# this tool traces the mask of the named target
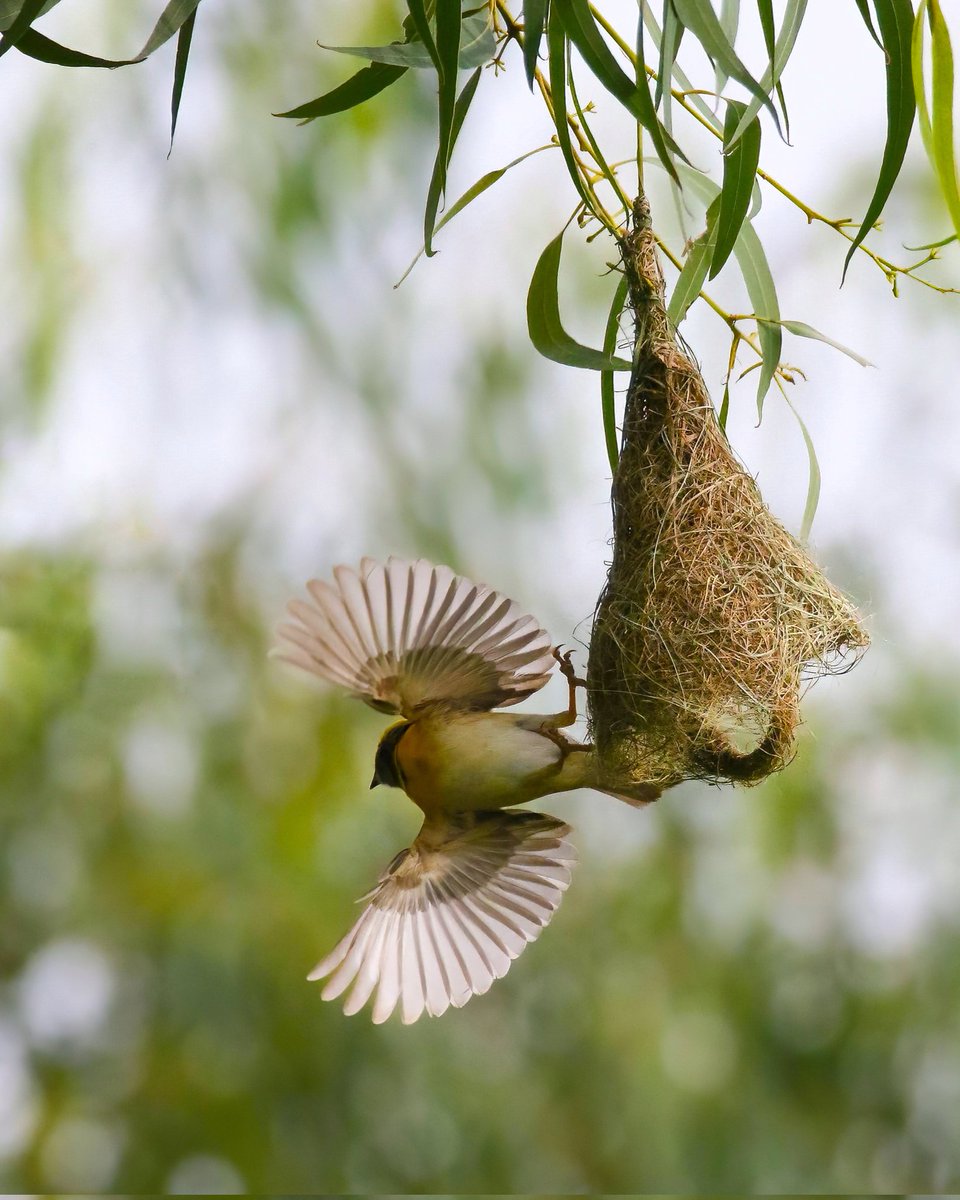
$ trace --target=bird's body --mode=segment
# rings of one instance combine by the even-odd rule
[[[529,802],[549,794],[585,785],[593,753],[570,743],[566,755],[557,741],[540,731],[543,726],[550,727],[551,717],[502,712],[448,711],[441,708],[409,723],[396,744],[395,759],[406,795],[429,817],[458,812],[488,811]]]
[[[390,559],[384,566],[364,558],[358,572],[338,566],[334,585],[310,581],[310,602],[294,601],[288,607],[294,621],[280,626],[279,656],[307,671],[333,681],[380,710],[404,717],[385,731],[377,748],[373,783],[402,788],[424,814],[424,825],[412,846],[397,855],[367,899],[369,903],[349,933],[309,976],[327,978],[322,997],[332,998],[351,988],[343,1011],[354,1013],[375,993],[373,1020],[384,1021],[399,1003],[405,1023],[461,1005],[490,986],[551,919],[570,880],[575,854],[567,839],[571,828],[554,817],[510,809],[544,796],[578,787],[602,787],[593,748],[570,740],[563,731],[576,721],[575,689],[579,685],[568,654],[560,654],[538,623],[501,594],[425,562]],[[568,709],[550,716],[492,711],[518,703],[546,683],[557,662],[569,685]],[[638,784],[611,793],[633,805],[646,804],[660,793],[650,785]]]

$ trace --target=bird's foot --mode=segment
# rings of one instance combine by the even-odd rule
[[[568,754],[575,750],[580,748],[577,744],[572,742],[550,721],[546,721],[540,726],[539,733],[553,742],[561,750],[561,763],[565,760]]]
[[[558,645],[552,648],[553,656],[558,663],[561,673],[565,677],[572,688],[578,686],[586,688],[588,684],[586,680],[576,675],[572,662],[573,650],[562,652],[562,646]]]

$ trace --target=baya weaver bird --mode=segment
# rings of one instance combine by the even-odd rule
[[[367,905],[350,931],[307,977],[326,980],[321,996],[331,1000],[352,988],[343,1006],[346,1014],[358,1012],[374,993],[373,1022],[384,1022],[399,1003],[404,1024],[462,1005],[503,976],[526,945],[537,938],[558,907],[576,859],[568,824],[548,815],[512,809],[543,796],[582,787],[602,787],[593,747],[573,741],[563,732],[576,721],[576,679],[569,654],[562,654],[539,623],[501,593],[422,560],[411,562],[391,557],[384,566],[366,557],[358,570],[336,566],[333,584],[310,580],[308,601],[294,600],[287,607],[292,620],[280,626],[274,655],[342,687],[381,712],[401,716],[378,741],[372,784],[401,789],[423,811],[423,825],[412,845],[397,854],[366,899]],[[569,683],[568,709],[554,715],[492,711],[516,704],[543,687],[557,664]],[[637,806],[657,798],[657,789],[643,784],[608,793]]]

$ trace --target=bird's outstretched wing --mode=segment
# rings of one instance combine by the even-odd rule
[[[472,995],[484,993],[552,918],[570,881],[577,854],[567,839],[571,827],[552,817],[524,811],[459,814],[443,823],[427,821],[412,846],[398,855],[367,899],[368,905],[346,937],[310,972],[311,981],[329,976],[321,994],[324,999],[335,999],[353,985],[343,1009],[352,1016],[375,994],[372,1017],[375,1024],[387,1019],[399,1003],[404,1024],[415,1022],[424,1012],[437,1017],[450,1006],[462,1007]]]
[[[385,565],[364,558],[358,571],[342,566],[335,568],[333,585],[312,579],[307,585],[309,601],[293,600],[287,608],[293,620],[280,625],[275,656],[340,685],[379,710],[412,716],[425,705],[440,702],[459,707],[485,709],[514,704],[545,685],[554,665],[548,634],[512,601],[487,586],[473,583],[446,567],[419,560],[410,562],[391,557]]]

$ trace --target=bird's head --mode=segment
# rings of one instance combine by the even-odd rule
[[[403,778],[397,763],[397,748],[401,739],[412,723],[408,721],[401,721],[387,729],[382,736],[376,750],[374,775],[370,785],[371,789],[380,784],[399,788],[403,788]]]

